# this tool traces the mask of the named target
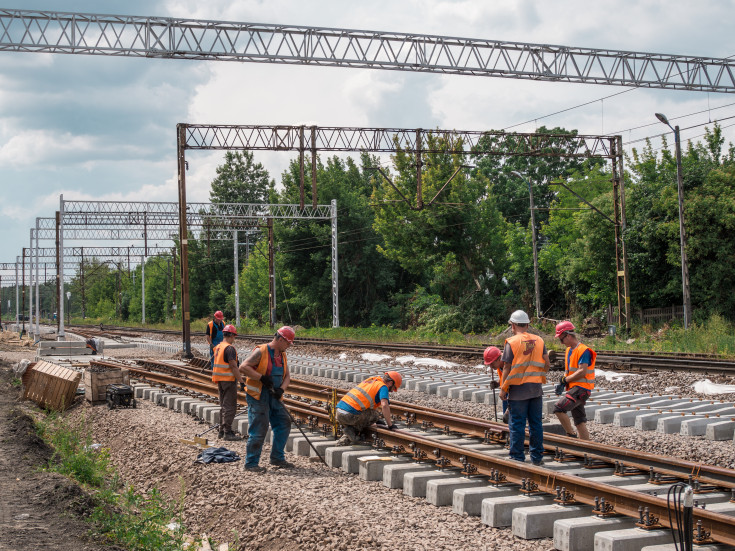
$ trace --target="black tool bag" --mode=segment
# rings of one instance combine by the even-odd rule
[[[120,407],[129,407],[136,408],[136,402],[134,396],[132,386],[121,384],[109,384],[106,390],[106,400],[109,409]]]

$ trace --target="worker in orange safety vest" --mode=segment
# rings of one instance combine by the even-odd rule
[[[529,332],[530,319],[524,311],[518,310],[511,315],[509,322],[514,335],[506,340],[502,358],[505,365],[502,377],[500,398],[508,401],[510,458],[521,462],[525,461],[524,443],[525,439],[525,429],[528,421],[529,435],[529,448],[532,464],[541,466],[543,451],[542,402],[543,391],[542,386],[546,381],[546,373],[550,367],[547,349],[542,338]]]
[[[554,411],[568,435],[572,437],[578,436],[581,440],[589,440],[590,436],[586,425],[587,419],[584,405],[594,389],[595,374],[596,352],[579,341],[573,324],[569,321],[563,321],[556,325],[556,336],[566,347],[564,358],[565,373],[556,389],[558,395],[563,395],[555,405]],[[568,413],[570,413],[578,432],[575,435]]]
[[[288,326],[282,326],[275,334],[271,342],[256,347],[240,366],[240,370],[247,376],[246,385],[248,412],[248,437],[246,455],[245,470],[252,472],[263,472],[267,469],[259,464],[263,444],[270,425],[273,435],[273,440],[270,455],[270,465],[281,468],[293,468],[295,465],[285,460],[285,447],[291,428],[291,421],[288,413],[280,402],[290,383],[290,373],[285,352],[293,344],[295,337],[294,329]]]
[[[384,426],[391,430],[395,429],[392,419],[389,402],[389,392],[396,392],[402,383],[402,377],[397,371],[388,371],[382,376],[370,377],[348,392],[336,406],[336,419],[342,425],[344,434],[336,444],[341,445],[355,444],[359,441],[364,430],[380,418],[379,410],[383,412]]]
[[[233,431],[232,424],[235,417],[237,406],[237,391],[238,385],[244,382],[238,366],[237,351],[233,345],[237,334],[235,327],[227,324],[223,329],[223,341],[215,346],[213,352],[213,362],[212,381],[217,383],[220,405],[220,421],[218,437],[231,442],[243,439]]]

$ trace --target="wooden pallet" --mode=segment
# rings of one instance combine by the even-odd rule
[[[69,407],[73,402],[82,374],[76,371],[44,361],[40,361],[35,364],[28,377],[27,382],[24,386],[23,398],[34,402],[43,408],[55,410],[63,410]]]
[[[109,384],[130,384],[129,370],[125,369],[115,369],[113,368],[106,371],[98,372],[89,369],[85,370],[84,375],[85,396],[86,400],[94,404],[106,401],[106,391]]]

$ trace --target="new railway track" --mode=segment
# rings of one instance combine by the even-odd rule
[[[632,351],[616,351],[598,350],[597,366],[633,372],[656,371],[679,371],[690,372],[695,371],[705,375],[714,374],[735,375],[735,360],[712,354],[681,354]],[[492,344],[499,345],[503,343],[491,343],[481,346],[471,346],[404,343],[387,343],[306,337],[298,337],[298,343],[332,347],[369,349],[408,354],[439,354],[447,356],[463,356],[481,362],[484,347]],[[74,325],[68,327],[81,334],[114,338],[118,337],[143,337],[155,334],[174,336],[181,335],[181,331],[110,326]],[[241,335],[237,338],[258,342],[268,342],[272,335]],[[561,359],[557,359],[552,368],[562,369]]]
[[[593,507],[593,513],[602,516],[621,515],[637,519],[640,527],[650,529],[669,527],[667,502],[665,497],[635,491],[574,474],[565,473],[565,465],[583,465],[584,469],[612,472],[619,477],[646,476],[652,487],[660,485],[662,495],[673,482],[686,482],[694,488],[696,496],[725,495],[735,504],[735,471],[730,469],[550,434],[544,434],[545,452],[558,468],[538,467],[437,439],[437,435],[453,435],[459,438],[471,438],[502,450],[507,436],[508,425],[393,400],[390,407],[405,427],[393,432],[374,425],[371,429],[373,448],[419,462],[432,463],[444,470],[454,471],[468,477],[481,477],[491,485],[501,486],[517,484],[520,492],[529,495],[552,495],[559,505],[587,504]],[[215,401],[218,394],[205,361],[195,359],[185,366],[177,362],[145,359],[141,360],[93,360],[89,365],[102,369],[128,368],[132,377],[165,390]],[[338,436],[332,412],[335,404],[347,391],[327,386],[293,379],[283,400],[293,416],[315,433]],[[735,517],[712,511],[701,506],[694,509],[694,521],[698,527],[699,540],[735,545]],[[238,394],[238,404],[245,405],[245,393]]]

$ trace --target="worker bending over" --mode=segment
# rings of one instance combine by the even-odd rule
[[[556,326],[556,336],[566,347],[564,359],[565,373],[556,389],[558,395],[564,394],[555,405],[554,411],[568,435],[573,437],[577,436],[581,439],[590,440],[589,432],[586,426],[587,421],[585,408],[585,404],[594,387],[596,355],[594,350],[579,342],[576,334],[574,325],[569,321],[563,321]],[[575,434],[567,413],[570,413],[577,429],[577,434]]]
[[[220,405],[220,421],[218,437],[230,441],[242,440],[241,436],[236,435],[232,428],[232,424],[235,417],[237,406],[237,389],[239,384],[243,383],[243,378],[239,370],[237,352],[233,344],[237,334],[234,325],[223,326],[223,341],[214,347],[213,354],[214,362],[212,376],[212,380],[217,383]]]
[[[546,381],[546,373],[550,367],[548,355],[544,341],[541,337],[528,332],[530,320],[527,314],[521,310],[516,310],[511,316],[509,320],[514,335],[506,340],[502,358],[505,364],[502,377],[500,399],[508,400],[509,422],[510,458],[521,462],[525,461],[524,444],[526,423],[529,429],[529,448],[532,464],[541,465],[543,451],[542,402],[542,386]]]
[[[336,444],[341,445],[356,444],[361,438],[361,434],[366,428],[379,419],[378,408],[382,411],[386,426],[391,430],[395,429],[392,419],[389,402],[389,392],[395,392],[402,385],[402,377],[398,372],[390,371],[381,376],[370,377],[348,392],[336,406],[336,414],[337,420],[343,427],[344,434]]]
[[[248,436],[246,454],[245,470],[253,472],[264,472],[265,468],[259,466],[261,451],[269,426],[272,428],[273,439],[270,457],[270,465],[283,468],[291,468],[295,466],[286,460],[284,451],[291,427],[290,417],[280,400],[291,381],[285,352],[294,341],[295,333],[290,326],[282,326],[275,334],[272,342],[257,346],[240,366],[240,370],[247,376],[246,385],[248,412]]]

